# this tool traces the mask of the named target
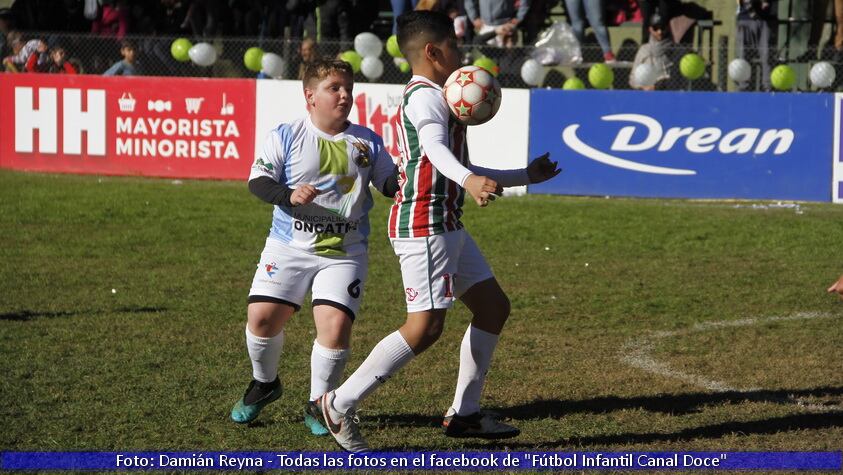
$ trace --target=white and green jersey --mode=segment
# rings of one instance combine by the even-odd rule
[[[311,184],[321,192],[312,202],[306,205],[293,207],[275,206],[270,236],[305,252],[327,256],[350,256],[365,253],[370,229],[367,215],[373,204],[369,186],[370,182],[380,189],[394,169],[394,165],[383,144],[382,138],[367,128],[352,124],[343,132],[332,136],[318,129],[309,116],[288,124],[282,124],[268,134],[263,148],[253,165],[249,179],[266,176],[293,189],[302,184]]]

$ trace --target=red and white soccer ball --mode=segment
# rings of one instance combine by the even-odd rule
[[[501,88],[496,79],[484,69],[473,65],[461,67],[452,73],[444,85],[444,95],[451,112],[458,121],[466,125],[476,125],[484,123],[492,119],[499,109],[501,102]]]

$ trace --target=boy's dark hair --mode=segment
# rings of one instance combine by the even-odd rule
[[[121,50],[124,49],[128,49],[137,50],[134,43],[132,41],[123,39],[120,44],[121,46]]]
[[[441,42],[451,37],[456,37],[452,20],[446,14],[436,11],[414,10],[400,15],[397,20],[397,37],[399,48],[411,63],[418,49],[424,46],[427,42],[436,43]]]
[[[302,79],[304,88],[308,88],[314,80],[318,82],[324,79],[331,74],[336,73],[345,74],[353,78],[353,70],[351,64],[345,61],[333,59],[318,59],[306,64]]]

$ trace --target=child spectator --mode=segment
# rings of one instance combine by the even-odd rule
[[[108,76],[129,76],[140,75],[136,60],[136,49],[133,43],[127,40],[123,40],[121,43],[121,49],[120,51],[123,59],[113,64],[109,69],[105,71],[103,75]]]

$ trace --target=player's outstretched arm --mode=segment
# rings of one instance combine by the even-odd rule
[[[829,293],[836,293],[840,295],[842,299],[843,297],[843,275],[841,275],[839,279],[827,289],[828,294]]]
[[[549,153],[545,153],[531,162],[527,168],[527,173],[531,183],[540,183],[548,180],[558,175],[562,171],[558,167],[558,162],[551,161],[549,158]]]

